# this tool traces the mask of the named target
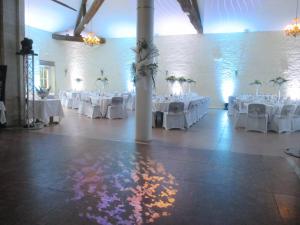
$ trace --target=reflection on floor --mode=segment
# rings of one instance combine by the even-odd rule
[[[90,120],[69,112],[67,118],[58,126],[46,128],[40,131],[0,130],[0,214],[0,225],[46,225],[149,224],[165,224],[244,225],[298,225],[300,220],[300,181],[294,169],[277,148],[282,148],[284,144],[297,144],[297,135],[260,134],[234,130],[222,111],[212,111],[204,120],[188,131],[166,131],[159,129],[154,130],[154,141],[150,144],[134,144],[133,119],[112,121],[108,120]],[[274,153],[271,149],[250,151],[252,146],[261,147],[274,147]],[[224,141],[229,148],[219,148]],[[256,139],[256,143],[249,144]],[[229,147],[233,143],[238,145]]]

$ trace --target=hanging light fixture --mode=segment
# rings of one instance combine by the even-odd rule
[[[96,35],[94,32],[89,32],[86,37],[83,37],[83,40],[85,44],[92,47],[96,45],[100,45],[101,43],[101,39],[97,36]]]
[[[297,0],[296,13],[296,17],[291,24],[287,25],[284,30],[286,35],[289,36],[293,36],[295,37],[300,34],[300,27],[298,15],[299,0]]]
[[[83,37],[83,40],[85,44],[92,47],[95,46],[102,44],[104,42],[94,33],[96,32],[92,32],[93,28],[93,20],[91,20],[90,23],[90,29],[91,31],[87,33],[87,35]]]

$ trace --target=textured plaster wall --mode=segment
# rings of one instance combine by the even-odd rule
[[[155,37],[154,41],[160,51],[160,55],[158,59],[159,71],[156,81],[156,94],[167,94],[169,89],[165,79],[165,71],[169,70],[169,74],[195,79],[197,83],[192,89],[202,95],[210,96],[212,100],[212,107],[222,107],[225,100],[230,94],[250,94],[255,92],[255,87],[249,85],[255,78],[266,82],[260,90],[265,93],[276,94],[276,90],[268,81],[277,76],[283,76],[291,80],[284,88],[283,93],[294,98],[300,97],[300,39],[290,38],[285,37],[281,32],[260,32],[257,33],[213,34],[207,35],[191,35]],[[98,88],[95,81],[100,74],[100,69],[104,70],[109,79],[108,91],[123,91],[127,90],[130,74],[130,64],[134,61],[134,56],[131,50],[135,43],[135,39],[108,39],[105,45],[93,48],[77,43],[51,40],[51,33],[45,32],[31,28],[27,28],[27,35],[34,39],[36,49],[39,53],[42,60],[55,61],[56,65],[57,85],[57,90],[65,90],[75,88],[75,79],[79,77],[83,79],[80,89],[88,90],[94,90]]]

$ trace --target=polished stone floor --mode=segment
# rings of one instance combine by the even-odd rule
[[[249,133],[233,129],[231,123],[222,111],[210,111],[206,118],[189,131],[166,131],[159,129],[154,129],[154,142],[149,144],[137,144],[133,142],[133,119],[112,121],[108,120],[90,120],[69,112],[60,125],[37,131],[28,131],[13,129],[0,130],[0,225],[72,225],[116,224],[225,225],[300,225],[300,180],[296,172],[299,161],[293,158],[294,166],[290,163],[290,158],[283,155],[279,149],[284,148],[284,144],[297,145],[297,135],[286,135]],[[271,149],[250,151],[252,146],[274,147],[273,153]],[[229,148],[221,148],[222,142]],[[205,136],[206,131],[211,135]],[[260,143],[263,139],[266,143]]]

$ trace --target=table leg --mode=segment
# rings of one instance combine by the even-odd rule
[[[54,124],[54,120],[53,116],[50,116],[49,122],[50,126],[52,124]]]

